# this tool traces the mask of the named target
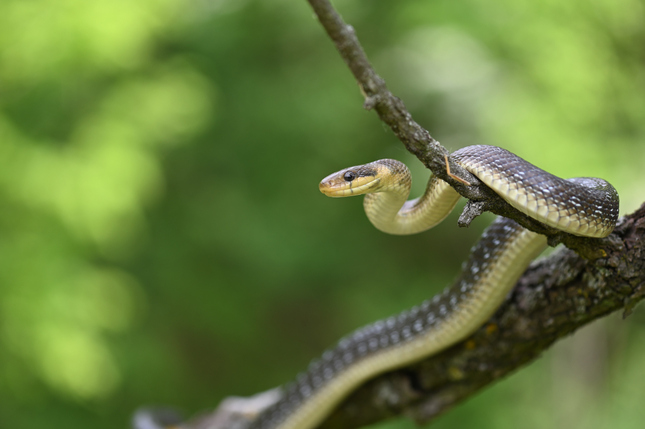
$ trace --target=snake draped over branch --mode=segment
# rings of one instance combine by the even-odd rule
[[[361,328],[344,338],[333,348],[327,351],[283,390],[281,399],[259,415],[251,424],[252,429],[312,429],[319,425],[340,401],[365,381],[383,372],[398,368],[435,354],[464,339],[485,323],[501,304],[529,264],[547,245],[545,236],[526,230],[510,219],[500,217],[488,228],[474,247],[457,280],[440,294],[404,312]],[[574,235],[600,238],[610,234],[617,222],[619,202],[616,190],[605,180],[594,178],[562,179],[540,169],[510,152],[496,146],[467,146],[451,154],[454,160],[502,197],[509,204],[539,222]],[[443,220],[454,207],[460,195],[443,180],[431,176],[423,196],[408,201],[411,182],[409,169],[396,160],[385,159],[345,169],[327,176],[319,185],[321,192],[330,197],[365,195],[364,206],[368,218],[377,229],[390,234],[413,234],[429,229]]]

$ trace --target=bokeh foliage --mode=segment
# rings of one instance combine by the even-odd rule
[[[364,219],[359,200],[331,201],[318,194],[316,183],[333,170],[382,157],[396,157],[412,165],[418,193],[427,175],[370,111],[361,110],[362,99],[350,75],[304,1],[64,0],[4,0],[0,10],[0,428],[127,427],[132,410],[144,404],[173,404],[191,413],[211,408],[225,395],[254,393],[287,380],[348,330],[405,308],[440,290],[455,277],[461,261],[490,217],[484,217],[468,230],[457,229],[454,216],[427,234],[405,238],[380,235]],[[621,193],[623,212],[631,211],[643,201],[645,116],[644,4],[641,0],[545,1],[539,2],[495,0],[373,2],[350,0],[337,4],[347,20],[354,25],[375,66],[420,122],[450,149],[480,143],[500,145],[561,176],[596,175],[610,180]],[[534,365],[478,396],[438,422],[436,427],[563,427],[570,428],[639,427],[645,345],[642,310],[623,323],[614,316],[577,334]],[[411,424],[398,420],[383,427],[406,428]]]

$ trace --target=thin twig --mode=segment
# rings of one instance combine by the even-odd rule
[[[375,110],[383,122],[385,122],[405,145],[408,150],[415,155],[437,175],[446,170],[444,158],[449,152],[434,139],[428,131],[415,122],[401,100],[393,95],[388,89],[385,82],[373,69],[355,34],[353,27],[345,23],[330,3],[326,0],[308,0],[320,22],[335,45],[341,56],[353,74],[365,98],[365,108]],[[456,174],[463,175],[465,179],[472,177],[467,171],[457,169]]]

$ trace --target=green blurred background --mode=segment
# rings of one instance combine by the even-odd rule
[[[304,0],[57,0],[4,0],[0,2],[0,358],[0,428],[125,428],[135,407],[152,404],[174,404],[189,415],[213,408],[225,395],[249,395],[287,381],[338,338],[354,328],[417,303],[448,285],[491,216],[484,216],[467,230],[456,227],[456,213],[435,230],[418,236],[392,237],[377,232],[365,219],[359,199],[331,200],[317,192],[318,180],[339,168],[389,156],[411,164],[419,193],[429,174],[363,104],[357,86]],[[595,175],[609,179],[621,193],[622,213],[632,212],[644,200],[645,160],[645,5],[642,0],[532,1],[522,0],[398,1],[338,0],[339,11],[355,27],[375,67],[422,125],[450,149],[479,143],[500,145],[561,176]],[[567,338],[534,364],[484,392],[436,422],[436,428],[641,428],[645,387],[645,318],[641,309],[624,322],[615,314]],[[410,429],[412,424],[399,419],[379,427]]]

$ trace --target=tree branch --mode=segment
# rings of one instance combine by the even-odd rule
[[[428,131],[415,122],[402,101],[390,92],[385,82],[373,69],[352,27],[344,22],[328,0],[308,0],[318,19],[354,76],[365,98],[364,108],[375,110],[381,120],[388,125],[407,150],[413,154],[436,176],[447,182],[463,196],[473,202],[478,202],[478,210],[465,213],[460,219],[460,226],[467,226],[477,214],[487,211],[513,219],[526,228],[533,231],[548,236],[551,247],[561,243],[590,259],[603,255],[597,251],[598,239],[590,239],[571,235],[545,225],[522,213],[508,204],[497,194],[450,158],[448,150],[432,137]],[[469,186],[447,174],[445,158],[448,157],[452,174],[469,183]],[[611,247],[611,242],[607,240],[602,245]]]
[[[320,429],[347,429],[359,427],[398,415],[405,414],[419,423],[427,423],[495,380],[499,379],[536,358],[554,342],[596,319],[622,308],[626,317],[637,303],[645,297],[645,204],[634,213],[621,219],[613,234],[602,240],[577,237],[544,226],[514,209],[472,175],[446,157],[449,153],[427,131],[414,121],[402,102],[389,91],[383,79],[373,70],[352,28],[343,21],[327,0],[308,0],[320,21],[355,77],[365,98],[365,108],[373,109],[410,151],[437,176],[451,184],[469,203],[459,222],[467,225],[470,220],[485,210],[514,219],[528,229],[547,235],[552,245],[562,242],[576,251],[564,249],[530,267],[518,282],[507,301],[486,324],[467,339],[442,352],[414,365],[378,376],[349,396],[323,424]],[[223,429],[244,428],[260,411],[278,398],[280,393],[275,390],[248,399],[228,398],[216,411],[180,425],[185,429]],[[159,415],[145,410],[136,416],[146,421],[158,421]],[[446,158],[452,173],[473,185],[467,186],[446,174]]]

